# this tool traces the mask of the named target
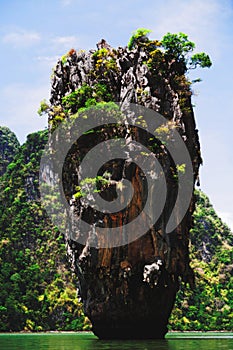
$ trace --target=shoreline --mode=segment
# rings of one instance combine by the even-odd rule
[[[89,334],[95,336],[93,332],[91,330],[89,331],[62,331],[56,330],[54,331],[12,331],[0,332],[0,335],[33,335],[58,334],[74,334],[72,335],[79,334]],[[222,330],[218,330],[212,331],[214,330],[206,331],[194,331],[196,330],[190,331],[176,331],[170,330],[166,335],[166,336],[180,334],[194,334],[198,335],[199,334],[203,335],[220,334],[232,334],[233,336],[233,331]]]

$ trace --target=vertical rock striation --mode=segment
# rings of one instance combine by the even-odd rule
[[[94,333],[100,338],[163,338],[167,331],[167,324],[174,302],[180,279],[193,285],[193,273],[189,265],[189,257],[188,244],[195,199],[192,198],[188,209],[182,221],[172,233],[167,234],[165,228],[177,197],[177,173],[171,158],[164,150],[162,143],[155,149],[147,135],[132,127],[130,134],[132,138],[143,140],[145,146],[154,150],[165,172],[167,187],[167,195],[164,209],[157,223],[141,237],[127,245],[110,248],[92,248],[88,240],[82,245],[67,234],[66,239],[68,253],[79,282],[79,294],[83,302],[85,313],[92,322]],[[139,44],[132,50],[125,48],[112,49],[103,39],[97,46],[98,50],[78,53],[73,49],[57,63],[53,73],[49,117],[51,131],[64,119],[68,118],[79,110],[103,102],[116,101],[122,103],[132,103],[149,108],[163,115],[178,131],[186,145],[192,161],[194,183],[198,178],[198,170],[201,162],[199,141],[191,101],[190,85],[186,79],[183,63],[172,59],[158,48],[157,42],[150,41]],[[124,177],[131,181],[136,192],[132,200],[132,205],[123,212],[102,217],[103,225],[114,227],[123,225],[125,218],[130,222],[143,208],[146,190],[141,170],[134,164],[130,164],[125,161],[107,162],[100,175],[110,170],[112,181],[119,181]],[[63,185],[67,200],[77,214],[82,210],[80,199],[72,200],[78,184],[77,158],[81,159],[95,145],[114,136],[114,131],[105,131],[105,133],[99,132],[81,137],[77,145],[73,145],[63,169]],[[105,199],[112,200],[116,194],[116,188],[112,184],[106,191],[102,189],[102,195]],[[123,129],[116,131],[123,137],[128,138],[127,130]],[[88,218],[93,217],[90,212],[83,212]]]

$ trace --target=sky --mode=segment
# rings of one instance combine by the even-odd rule
[[[214,65],[209,69],[196,69],[189,78],[201,78],[202,82],[193,85],[193,99],[195,115],[200,138],[203,159],[204,163],[201,169],[201,188],[209,197],[214,207],[223,220],[233,229],[233,81],[232,65],[233,51],[233,0],[121,0],[115,1],[97,0],[0,0],[0,45],[1,49],[0,62],[1,71],[0,86],[0,125],[9,127],[17,136],[21,143],[25,142],[27,134],[45,128],[47,124],[47,117],[39,117],[37,113],[40,103],[44,98],[49,99],[50,83],[50,77],[56,60],[72,48],[89,50],[96,47],[96,43],[104,37],[113,47],[125,46],[134,30],[140,27],[151,29],[150,39],[160,39],[168,32],[176,33],[181,32],[188,34],[190,40],[196,42],[196,52],[208,52]]]

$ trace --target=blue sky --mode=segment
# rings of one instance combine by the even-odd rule
[[[203,81],[193,86],[194,93],[195,113],[201,142],[204,165],[201,170],[201,189],[207,193],[216,209],[223,219],[233,228],[233,111],[233,76],[232,69],[233,47],[233,0],[150,0],[146,1],[130,0],[107,1],[81,0],[0,0],[0,44],[1,48],[0,63],[1,70],[0,89],[0,125],[5,125],[11,128],[17,135],[21,143],[24,142],[28,133],[45,128],[47,123],[46,117],[37,117],[37,110],[42,99],[49,97],[51,71],[57,59],[71,48],[80,49],[88,49],[95,48],[96,43],[103,37],[113,46],[125,46],[133,30],[142,27],[152,29],[151,38],[159,39],[167,32],[184,32],[188,34],[190,39],[195,42],[197,51],[205,51],[210,55],[214,66],[209,70],[197,70],[192,73],[192,78],[201,77]]]

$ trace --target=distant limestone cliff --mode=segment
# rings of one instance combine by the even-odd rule
[[[0,127],[0,176],[2,176],[5,172],[8,165],[14,158],[20,146],[19,141],[18,141],[16,136],[9,128],[5,127]]]

